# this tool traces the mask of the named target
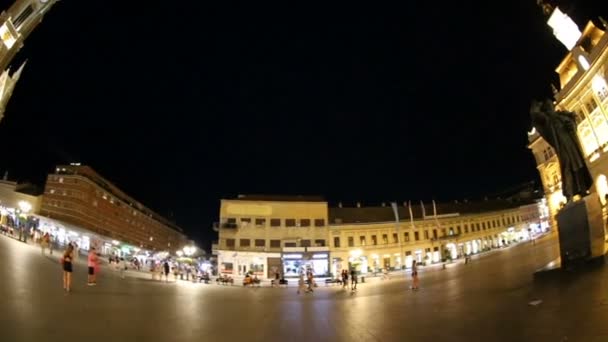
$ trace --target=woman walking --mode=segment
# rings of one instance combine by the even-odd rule
[[[414,290],[418,290],[419,282],[417,268],[417,264],[415,260],[412,263],[412,284],[411,289]]]
[[[72,272],[73,266],[72,268],[73,254],[73,245],[69,244],[61,260],[63,271],[63,287],[65,291],[70,292],[71,286],[72,276]]]

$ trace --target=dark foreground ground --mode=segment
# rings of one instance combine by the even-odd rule
[[[533,281],[532,272],[556,257],[556,238],[546,237],[535,245],[527,243],[476,258],[470,265],[456,264],[444,269],[428,269],[421,272],[421,290],[417,292],[408,291],[404,276],[382,281],[370,279],[353,294],[338,287],[319,287],[314,294],[296,296],[295,289],[250,288],[184,283],[161,283],[134,277],[121,279],[109,270],[103,270],[97,287],[85,287],[85,267],[76,265],[74,292],[66,296],[62,289],[60,267],[55,259],[42,256],[40,250],[0,235],[0,341],[274,341],[601,341],[608,342],[608,266],[563,280]],[[539,305],[529,305],[532,300],[543,300]]]

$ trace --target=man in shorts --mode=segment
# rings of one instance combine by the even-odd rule
[[[88,286],[92,286],[96,285],[96,272],[97,268],[98,258],[95,252],[95,248],[91,247],[88,257]]]

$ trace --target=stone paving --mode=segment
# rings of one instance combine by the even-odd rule
[[[476,258],[470,265],[458,264],[421,271],[421,290],[415,292],[408,290],[409,278],[395,275],[389,280],[370,281],[360,285],[357,293],[341,290],[339,286],[318,287],[313,294],[297,295],[294,288],[249,288],[176,282],[164,283],[140,277],[122,279],[108,269],[103,270],[97,287],[86,287],[86,271],[83,264],[75,265],[73,293],[67,294],[62,290],[60,267],[56,259],[41,255],[39,249],[0,235],[0,259],[4,267],[0,268],[0,341],[285,341],[586,341],[608,341],[608,268],[604,267],[559,280],[533,281],[533,272],[557,256],[556,238],[548,237],[534,245],[527,243]]]

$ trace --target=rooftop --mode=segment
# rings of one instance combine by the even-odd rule
[[[395,221],[394,211],[390,205],[384,206],[362,207],[333,207],[329,208],[329,220],[330,224],[346,224],[359,223],[388,222]],[[493,200],[470,202],[436,203],[436,213],[438,217],[466,215],[469,214],[475,214],[512,209],[536,202],[529,198],[528,200]],[[414,220],[421,220],[425,218],[432,218],[434,214],[433,202],[411,204],[411,212]],[[410,211],[406,203],[397,206],[400,221],[406,221],[411,219]]]

